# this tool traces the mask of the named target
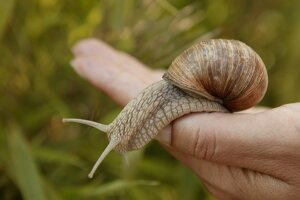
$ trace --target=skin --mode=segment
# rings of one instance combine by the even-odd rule
[[[198,113],[186,115],[174,121],[161,132],[156,139],[161,143],[168,152],[195,172],[210,192],[218,199],[299,199],[300,193],[300,103],[284,105],[275,109],[255,108],[239,113],[230,114],[226,113]],[[147,86],[154,82],[161,80],[163,71],[154,71],[144,65],[131,56],[116,50],[101,41],[94,39],[87,39],[80,42],[73,48],[74,58],[72,65],[76,72],[108,95],[119,104],[124,106],[134,97]]]

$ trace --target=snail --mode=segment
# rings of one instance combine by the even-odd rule
[[[106,133],[110,141],[108,145],[100,156],[89,174],[90,179],[100,164],[112,149],[123,154],[128,151],[140,149],[152,140],[160,131],[174,120],[189,113],[198,112],[231,112],[240,111],[251,107],[257,104],[263,97],[267,89],[268,81],[266,69],[262,60],[255,51],[245,44],[236,40],[214,39],[198,42],[186,50],[174,60],[167,71],[163,76],[163,79],[147,87],[125,106],[125,107],[111,124],[105,125],[88,120],[68,118],[63,120],[63,122],[76,122],[92,126]]]

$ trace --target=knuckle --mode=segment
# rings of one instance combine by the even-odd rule
[[[194,147],[194,156],[198,157],[205,160],[213,160],[216,156],[216,150],[217,144],[216,139],[216,135],[214,131],[208,132],[200,128],[199,128],[196,133],[197,136],[195,140]]]

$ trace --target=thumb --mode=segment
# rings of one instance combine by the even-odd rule
[[[208,190],[210,192],[218,199],[262,199],[298,199],[295,197],[299,197],[300,191],[296,187],[289,184],[281,180],[271,176],[261,173],[243,168],[234,167],[225,165],[217,164],[213,162],[198,159],[189,155],[182,153],[170,148],[166,147],[166,150],[176,158],[181,161],[195,172],[199,177]]]
[[[221,164],[237,167],[246,168],[280,177],[285,174],[286,166],[280,166],[284,163],[290,163],[292,153],[285,148],[291,144],[290,138],[287,134],[294,131],[288,130],[290,126],[284,126],[285,122],[277,116],[281,115],[269,111],[255,114],[249,114],[209,113],[196,113],[185,116],[176,120],[166,129],[159,135],[158,140],[165,145],[184,153],[197,158]],[[283,162],[282,159],[286,159],[288,162]],[[285,138],[280,134],[285,133]],[[281,168],[283,170],[277,170]]]

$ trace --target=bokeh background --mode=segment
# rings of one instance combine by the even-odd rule
[[[292,102],[300,101],[300,0],[292,0],[139,0],[0,0],[0,93],[0,199],[150,199],[174,200],[179,199],[213,199],[204,188],[194,174],[164,151],[157,142],[153,142],[144,149],[130,154],[130,165],[126,166],[118,154],[112,153],[107,157],[93,180],[87,178],[88,173],[100,153],[108,143],[105,135],[99,135],[97,130],[85,126],[71,125],[66,126],[61,123],[61,117],[78,117],[107,123],[113,120],[121,108],[104,94],[79,77],[72,69],[69,64],[72,57],[70,50],[72,46],[81,39],[88,37],[100,38],[118,49],[133,55],[152,68],[167,68],[172,59],[196,40],[211,38],[233,38],[246,42],[260,54],[267,66],[269,75],[269,88],[262,105],[273,107]]]

